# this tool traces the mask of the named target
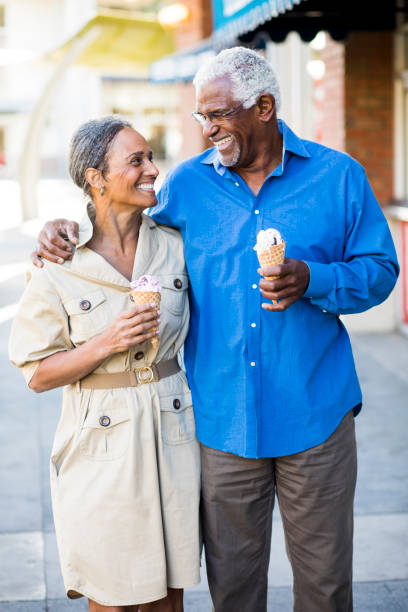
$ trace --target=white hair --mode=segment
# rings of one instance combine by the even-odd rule
[[[207,59],[196,73],[193,83],[197,91],[203,86],[217,78],[226,76],[232,81],[234,98],[243,104],[243,108],[248,108],[255,104],[258,96],[264,93],[268,93],[274,96],[276,111],[279,111],[281,102],[280,89],[274,72],[270,64],[259,53],[244,47],[234,47],[221,51],[217,56]]]

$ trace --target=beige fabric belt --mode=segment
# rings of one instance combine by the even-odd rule
[[[88,389],[107,389],[127,387],[135,387],[152,382],[156,382],[161,379],[172,375],[181,370],[176,357],[174,358],[144,367],[137,368],[131,371],[115,373],[97,374],[93,373],[85,377],[79,381],[81,388]]]

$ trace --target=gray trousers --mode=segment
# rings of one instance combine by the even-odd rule
[[[350,411],[328,440],[318,446],[296,454],[278,458],[248,459],[201,445],[202,471],[202,524],[209,586],[215,612],[267,612],[267,575],[269,562],[274,498],[277,493],[284,528],[287,553],[292,567],[294,579],[294,612],[352,612],[352,574],[353,506],[357,468],[354,417]]]

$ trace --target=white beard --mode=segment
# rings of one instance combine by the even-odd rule
[[[228,167],[232,167],[236,165],[238,163],[241,153],[239,145],[236,143],[234,143],[234,147],[232,155],[230,158],[224,159],[224,158],[221,152],[219,153],[221,162],[224,166]]]

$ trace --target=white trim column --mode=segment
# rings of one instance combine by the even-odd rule
[[[36,217],[38,210],[36,191],[37,182],[39,177],[39,156],[41,136],[50,103],[60,83],[67,71],[83,52],[98,36],[101,28],[95,25],[83,35],[74,41],[67,52],[58,64],[45,87],[31,115],[21,156],[19,178],[21,193],[22,216],[24,221]]]

